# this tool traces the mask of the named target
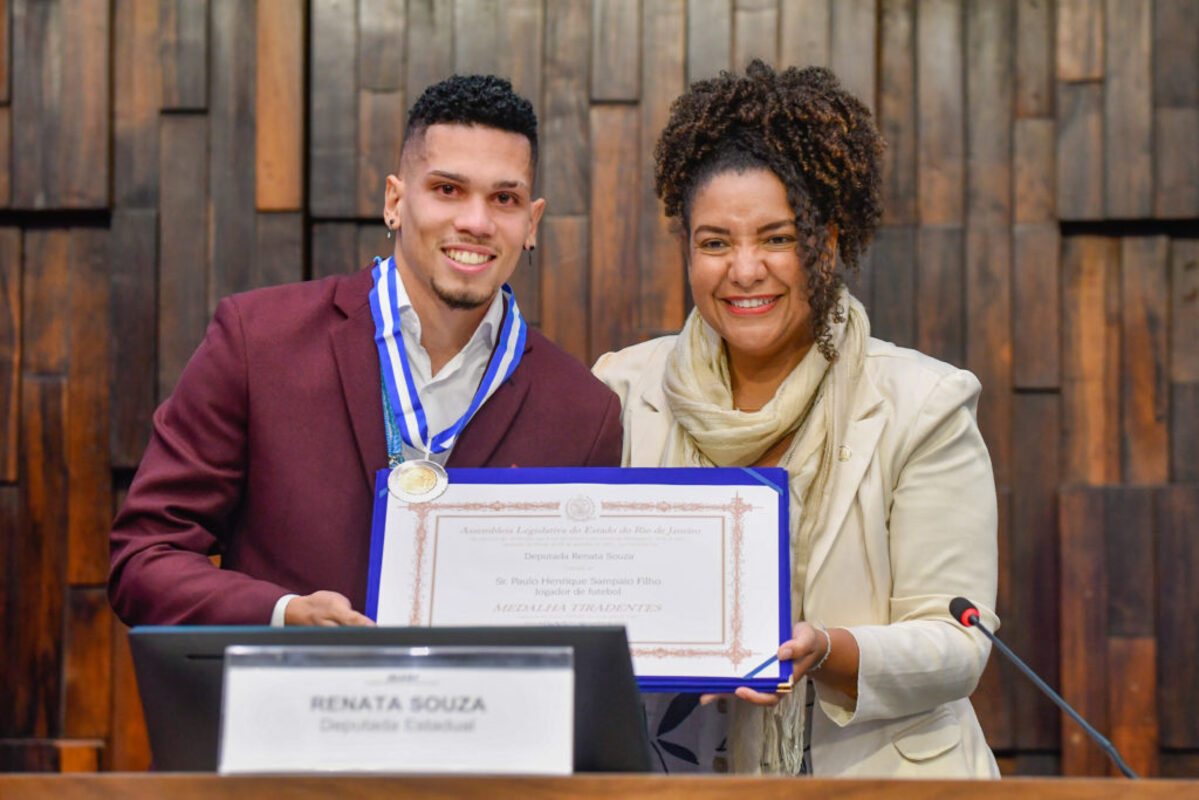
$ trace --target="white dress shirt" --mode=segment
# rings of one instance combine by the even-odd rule
[[[424,410],[430,437],[453,425],[468,409],[487,369],[503,318],[504,302],[501,291],[496,293],[483,319],[465,346],[433,376],[429,354],[421,344],[421,323],[412,305],[403,282],[396,281],[396,301],[400,312],[401,336],[415,388]],[[427,453],[423,448],[411,446],[405,442],[402,447],[403,460],[429,459],[445,466],[453,447],[441,453]],[[287,594],[278,600],[272,614],[271,625],[277,627],[284,625],[287,602],[299,595]],[[379,414],[383,414],[381,386],[379,392]]]

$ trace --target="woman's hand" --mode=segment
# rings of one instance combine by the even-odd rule
[[[797,682],[808,670],[821,661],[828,652],[831,639],[814,626],[804,620],[795,625],[792,638],[781,644],[777,654],[780,661],[793,660],[793,682]],[[733,694],[740,699],[762,706],[772,706],[777,704],[781,698],[778,694],[758,692],[748,687],[738,687]],[[706,704],[720,697],[718,694],[701,695],[701,704]]]

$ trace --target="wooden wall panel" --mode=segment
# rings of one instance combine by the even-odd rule
[[[302,214],[297,213],[260,213],[256,219],[256,246],[253,261],[255,268],[252,282],[259,287],[298,281],[303,278],[304,227]]]
[[[1014,107],[1015,114],[1017,118],[1053,117],[1054,79],[1055,75],[1054,54],[1054,4],[1049,0],[1016,0],[1015,8],[1016,22],[1015,46]]]
[[[589,329],[590,362],[603,353],[622,347],[633,338],[639,286],[637,267],[638,241],[637,217],[628,198],[639,196],[639,170],[635,161],[624,156],[636,152],[640,139],[640,126],[637,111],[633,106],[593,106],[590,129],[591,153],[591,220],[589,258],[589,295],[591,299]]]
[[[1199,568],[1199,548],[1195,547],[1194,527],[1199,515],[1199,485],[1173,485],[1161,491],[1159,512],[1161,517],[1155,548],[1157,566],[1156,585],[1157,630],[1162,633],[1157,640],[1158,652],[1157,673],[1159,698],[1165,701],[1157,705],[1160,728],[1160,742],[1163,747],[1199,749],[1199,717],[1192,712],[1199,703],[1199,686],[1192,665],[1199,663],[1199,627],[1193,623],[1199,613],[1199,593],[1178,589],[1190,585]]]
[[[965,365],[978,376],[983,386],[979,407],[979,423],[988,447],[997,485],[1003,487],[1010,486],[1010,441],[1012,422],[1012,310],[1011,305],[1012,269],[1011,236],[1007,227],[978,227],[968,229],[966,236],[965,294],[966,300]]]
[[[172,111],[203,111],[207,106],[208,31],[209,0],[160,0],[160,29],[163,108]]]
[[[1016,224],[1013,233],[1012,330],[1013,346],[1013,383],[1019,389],[1055,389],[1060,386],[1061,370],[1061,271],[1059,267],[1060,236],[1058,226],[1052,223]]]
[[[732,67],[732,31],[730,27],[710,24],[715,19],[728,19],[732,17],[733,0],[687,0],[685,15],[687,22],[686,40],[687,54],[687,83],[716,77],[722,71]],[[803,7],[813,3],[788,3],[783,6],[782,61],[786,64],[806,63],[802,55],[804,47],[788,36],[789,24]],[[795,43],[799,52],[787,52],[788,42]],[[826,0],[815,0],[819,4],[824,4]],[[827,20],[823,28],[827,31]],[[792,12],[789,19],[788,11]],[[549,42],[552,47],[552,37]],[[824,45],[827,51],[827,41]]]
[[[966,211],[968,225],[1009,225],[1012,215],[1012,89],[1013,79],[1012,54],[1012,10],[1009,5],[976,0],[966,3],[966,133]]]
[[[358,0],[358,81],[361,89],[384,92],[403,91],[405,87],[406,35],[406,17],[405,0]]]
[[[357,93],[356,70],[357,3],[353,0],[317,0],[311,4],[309,124],[309,212],[315,216],[349,217],[354,215],[357,208]]]
[[[594,0],[592,4],[591,73],[591,98],[593,102],[634,102],[639,99],[640,77],[639,47],[640,39],[640,9],[636,0]]]
[[[66,437],[68,546],[66,564],[66,580],[72,584],[103,584],[107,579],[108,533],[111,520],[111,466],[109,458],[109,337],[97,335],[89,320],[102,325],[108,319],[109,296],[107,279],[108,235],[104,230],[79,228],[71,231],[70,252],[70,292],[62,297],[69,310]]]
[[[1155,167],[1154,216],[1161,218],[1199,218],[1199,149],[1193,146],[1199,139],[1199,106],[1191,108],[1158,108],[1155,113],[1154,163]]]
[[[64,696],[65,710],[62,735],[72,738],[106,739],[110,734],[111,712],[112,626],[114,616],[103,587],[73,587],[69,591],[66,613],[66,627],[64,657]]]
[[[312,225],[311,258],[311,279],[319,279],[334,275],[350,273],[359,267],[356,257],[357,247],[357,226],[351,223],[320,223]]]
[[[1111,275],[1118,275],[1119,259],[1118,241],[1112,239],[1079,236],[1067,239],[1063,244],[1062,313],[1063,334],[1062,357],[1062,396],[1065,412],[1063,437],[1065,450],[1063,479],[1068,482],[1098,484],[1119,483],[1119,404],[1117,392],[1113,390],[1119,375],[1118,348],[1114,353],[1109,341],[1118,335],[1118,323],[1109,312]]]
[[[210,43],[212,54],[209,88],[209,157],[208,186],[210,202],[208,312],[212,313],[220,297],[255,287],[253,257],[255,238],[255,151],[256,137],[254,128],[256,15],[254,6],[237,0],[211,0]]]
[[[159,67],[159,0],[116,0],[114,12],[114,27],[121,33],[115,37],[113,59],[113,204],[120,207],[155,208],[158,201],[159,136],[158,116],[162,103],[162,73]]]
[[[831,4],[830,46],[829,65],[845,88],[862,101],[873,113],[876,108],[876,83],[877,19],[878,15],[877,0],[838,0]]]
[[[670,103],[684,90],[685,58],[685,5],[683,0],[644,0],[642,27],[643,34],[641,107],[639,151],[641,155],[640,177],[641,199],[639,219],[639,264],[643,265],[640,278],[639,303],[637,324],[643,332],[674,332],[682,326],[685,314],[684,286],[685,280],[682,253],[678,237],[672,233],[655,194],[653,152],[659,135],[669,119]]]
[[[742,71],[755,57],[772,66],[778,66],[778,45],[779,15],[778,4],[773,0],[734,0],[733,25],[732,65],[735,70]]]
[[[1102,218],[1104,213],[1103,110],[1103,86],[1099,83],[1059,83],[1057,93],[1057,207],[1060,218],[1064,220],[1093,220]]]
[[[780,49],[779,58],[781,66],[817,66],[828,67],[831,59],[830,44],[832,0],[789,0],[780,4]],[[696,27],[706,26],[703,19],[695,19],[694,23]],[[689,9],[689,16],[694,15],[694,11]]]
[[[915,62],[915,8],[913,0],[882,0],[880,10],[882,16],[879,49],[878,127],[889,147],[883,163],[882,190],[884,224],[911,224],[917,220],[917,148]]]
[[[1153,207],[1153,166],[1151,153],[1153,145],[1151,22],[1152,9],[1150,3],[1106,0],[1105,12],[1107,39],[1105,46],[1106,68],[1104,126],[1105,211],[1109,218],[1139,218],[1151,216]]]
[[[1056,67],[1058,80],[1073,82],[1100,80],[1104,77],[1104,0],[1056,0]]]
[[[1015,119],[1013,134],[1013,218],[1018,223],[1056,223],[1056,155],[1055,151],[1056,131],[1054,119]]]
[[[917,100],[919,221],[927,225],[959,224],[963,221],[965,162],[964,125],[965,103],[963,81],[963,24],[961,6],[949,0],[927,0],[921,3],[917,19]]]
[[[69,347],[69,311],[68,306],[70,285],[70,234],[68,229],[53,228],[27,231],[24,243],[24,266],[22,311],[24,332],[22,359],[26,373],[63,375],[67,370]]]
[[[151,416],[156,405],[157,388],[156,355],[158,266],[157,262],[158,214],[152,208],[114,211],[109,235],[108,272],[110,309],[108,315],[108,325],[113,334],[110,344],[109,413],[110,457],[113,468],[134,468],[139,461],[148,436]]]
[[[161,138],[162,169],[160,179],[158,327],[158,401],[165,399],[172,389],[187,360],[201,340],[207,323],[208,219],[207,173],[208,127],[205,117],[196,115],[172,115],[162,117]]]
[[[0,208],[7,208],[11,205],[12,187],[12,109],[8,106],[1,106],[0,111]]]
[[[1154,0],[1152,5],[1153,21],[1153,94],[1155,106],[1171,108],[1199,107],[1199,6],[1191,0]]]
[[[920,227],[917,236],[916,261],[916,347],[923,352],[956,365],[964,364],[965,351],[964,310],[965,294],[963,230],[957,227]]]
[[[589,196],[589,107],[587,92],[590,81],[588,50],[589,44],[590,14],[585,4],[571,3],[550,3],[546,9],[546,50],[544,111],[540,116],[541,127],[539,177],[542,192],[547,201],[547,215],[586,215]],[[547,272],[555,270],[554,262],[550,259]]]
[[[1169,480],[1168,423],[1169,382],[1168,325],[1167,315],[1169,307],[1168,275],[1169,243],[1167,237],[1125,237],[1121,243],[1122,347],[1121,351],[1122,463],[1123,482],[1130,484],[1163,484]]]
[[[10,90],[9,81],[10,75],[9,62],[10,58],[9,25],[9,17],[10,5],[9,0],[0,0],[0,103],[7,103],[10,98]]]
[[[256,31],[256,60],[254,126],[255,132],[255,178],[256,208],[261,211],[300,211],[303,203],[303,162],[304,6],[301,0],[263,0],[257,4]]]
[[[916,342],[916,291],[917,269],[916,232],[912,226],[888,226],[880,228],[871,247],[871,269],[874,273],[874,289],[876,300],[869,309],[873,335],[911,348]]]
[[[18,479],[20,386],[22,341],[22,288],[21,231],[14,228],[0,228],[0,483],[15,483]]]
[[[541,223],[539,249],[546,267],[543,273],[541,331],[572,355],[587,364],[591,364],[588,343],[588,306],[589,272],[587,263],[588,247],[588,221],[584,215],[571,216],[547,216]]]
[[[453,71],[453,50],[452,45],[453,5],[443,0],[409,0],[406,19],[407,35],[406,49],[407,57],[405,91],[411,103],[431,84],[450,76]]]

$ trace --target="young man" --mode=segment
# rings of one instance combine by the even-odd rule
[[[619,465],[621,450],[620,403],[584,367],[522,322],[515,297],[502,288],[535,240],[545,201],[532,196],[537,156],[536,120],[531,105],[494,76],[454,77],[427,89],[409,113],[399,174],[387,178],[383,218],[396,243],[392,258],[354,275],[259,290],[223,299],[203,340],[169,399],[156,411],[152,439],[111,534],[110,600],[127,624],[363,624],[375,472],[389,465],[418,458],[452,467],[568,466]],[[220,570],[207,556],[221,553]]]

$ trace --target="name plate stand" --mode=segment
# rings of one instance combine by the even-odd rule
[[[236,646],[226,649],[219,764],[221,774],[341,772],[568,775],[572,772],[574,696],[573,651],[562,647],[463,648],[459,647],[371,648],[281,646]]]

